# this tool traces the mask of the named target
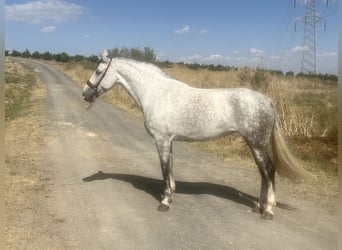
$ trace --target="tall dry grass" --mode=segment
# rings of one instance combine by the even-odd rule
[[[254,70],[247,68],[241,68],[237,70],[221,71],[212,71],[205,69],[195,70],[187,68],[185,65],[174,65],[170,67],[162,69],[172,77],[195,87],[204,88],[232,88],[241,87],[250,88],[263,93],[272,99],[281,123],[282,129],[285,135],[290,138],[296,138],[295,143],[292,147],[296,150],[303,153],[297,154],[302,160],[306,160],[308,169],[316,168],[328,165],[333,165],[334,172],[338,171],[335,163],[331,163],[330,159],[337,158],[337,84],[323,82],[319,80],[288,76],[283,76],[272,74],[267,71],[259,70]],[[231,136],[199,143],[195,143],[205,150],[216,154],[224,158],[235,158],[246,160],[246,162],[253,163],[252,157],[244,141],[237,135]],[[137,107],[131,98],[122,87],[117,86],[105,95],[105,99],[117,106],[139,116],[142,116]],[[78,63],[67,63],[59,66],[67,75],[82,86],[89,78],[96,68]],[[311,149],[319,151],[322,145],[318,143],[309,150],[304,147],[302,142],[299,138],[316,138],[315,142],[317,142],[317,138],[330,138],[326,141],[333,141],[332,145],[333,149],[329,148],[327,155],[320,156],[320,152],[313,152]]]

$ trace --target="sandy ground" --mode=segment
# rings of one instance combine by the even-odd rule
[[[24,61],[39,74],[41,81],[37,86],[27,112],[7,125],[6,132],[6,205],[7,211],[6,242],[9,249],[311,249],[337,249],[336,190],[323,190],[318,194],[312,192],[313,188],[294,184],[285,179],[277,178],[277,197],[278,203],[273,221],[261,220],[259,215],[250,212],[259,193],[260,179],[256,170],[232,160],[223,161],[183,143],[176,143],[174,164],[177,189],[175,199],[169,212],[161,213],[157,211],[162,184],[158,157],[152,140],[145,131],[142,122],[99,100],[89,111],[85,111],[85,104],[81,97],[81,89],[53,67],[40,62]]]

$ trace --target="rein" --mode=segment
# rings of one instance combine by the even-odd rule
[[[86,84],[92,89],[96,91],[97,94],[97,89],[104,77],[105,77],[110,66],[112,61],[112,58],[110,58],[110,60],[103,74],[96,84],[93,84],[89,79]]]

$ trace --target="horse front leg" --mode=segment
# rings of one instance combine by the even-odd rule
[[[160,160],[161,167],[164,183],[164,189],[161,203],[158,208],[159,211],[165,211],[169,210],[170,205],[173,199],[174,194],[175,190],[175,182],[173,176],[173,166],[172,145],[172,141],[165,140],[163,141],[156,141],[156,145],[157,147]]]

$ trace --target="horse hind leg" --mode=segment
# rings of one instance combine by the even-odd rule
[[[269,156],[268,152],[267,147],[251,147],[252,152],[256,163],[258,167],[261,177],[261,186],[260,197],[259,202],[253,210],[255,212],[260,212],[263,219],[273,219],[274,214],[273,212],[273,208],[276,204],[275,196],[274,192],[275,186],[275,168]]]

